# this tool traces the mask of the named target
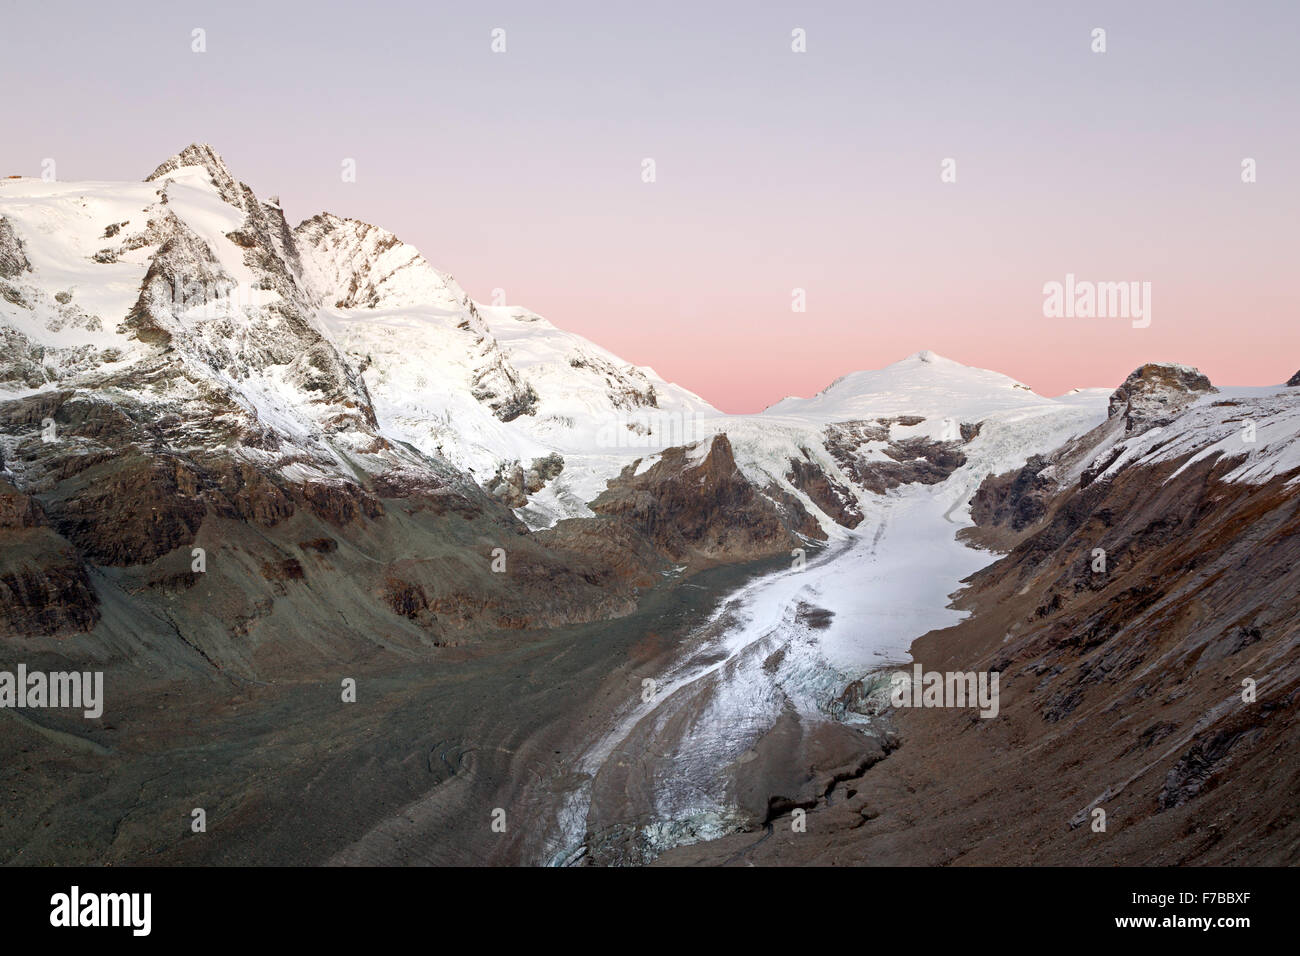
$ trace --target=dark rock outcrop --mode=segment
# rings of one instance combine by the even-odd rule
[[[825,446],[841,469],[855,484],[878,495],[908,483],[936,484],[945,480],[967,461],[960,447],[980,435],[981,423],[953,423],[954,433],[939,440],[923,436],[891,439],[891,426],[911,427],[926,421],[918,416],[897,416],[890,418],[837,422],[826,427]],[[879,460],[882,453],[888,460]],[[871,454],[865,453],[870,445]]]
[[[1201,395],[1217,392],[1207,377],[1195,369],[1168,363],[1150,363],[1137,368],[1110,397],[1108,411],[1109,417],[1124,416],[1127,432],[1140,433],[1154,427],[1167,424],[1183,409]]]
[[[785,477],[794,487],[808,495],[815,505],[839,524],[848,528],[855,528],[864,518],[851,491],[829,477],[805,450],[803,459],[790,458],[790,470]]]
[[[728,438],[720,433],[708,441],[708,452],[696,460],[691,459],[699,446],[664,450],[659,461],[637,476],[631,466],[589,505],[594,512],[620,518],[674,561],[701,562],[747,560],[788,551],[800,542],[795,534],[822,535],[814,520],[801,507],[789,517],[739,471]]]
[[[529,496],[538,492],[563,471],[564,465],[563,457],[556,452],[534,460],[526,471],[519,463],[500,467],[492,479],[485,483],[486,489],[495,497],[511,508],[525,507]]]
[[[5,217],[0,217],[0,279],[14,279],[24,272],[30,271],[31,265],[25,254],[22,242],[16,234],[10,222]]]
[[[1005,527],[1014,532],[1019,532],[1039,521],[1046,513],[1050,501],[1057,491],[1056,483],[1050,476],[1042,474],[1049,464],[1045,457],[1035,454],[1017,471],[1000,476],[988,476],[971,499],[971,517],[981,527]]]
[[[43,509],[35,499],[17,490],[8,482],[0,480],[0,636],[60,636],[88,630],[99,620],[98,599],[90,583],[86,569],[75,550],[50,528]]]
[[[882,494],[901,485],[911,483],[936,484],[945,480],[967,461],[959,447],[962,441],[940,441],[925,437],[906,438],[894,441],[889,440],[888,424],[848,422],[828,425],[826,446],[841,468],[856,484],[873,493]],[[861,455],[858,450],[867,442],[883,443],[878,450],[890,460],[886,461]],[[965,433],[974,437],[978,428],[968,428]]]

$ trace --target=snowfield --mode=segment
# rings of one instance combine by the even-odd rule
[[[1205,459],[1222,457],[1238,463],[1223,476],[1225,481],[1259,484],[1300,469],[1300,388],[1274,387],[1232,387],[1219,389],[1216,394],[1200,397],[1173,425],[1153,428],[1134,438],[1115,443],[1121,453],[1098,478],[1104,480],[1131,464],[1150,464],[1190,456],[1167,480],[1171,480],[1189,467]],[[1300,485],[1300,475],[1290,479],[1288,486]]]

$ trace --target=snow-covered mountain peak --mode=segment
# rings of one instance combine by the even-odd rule
[[[385,229],[358,220],[322,213],[299,224],[294,230],[306,279],[324,304],[341,309],[370,309],[427,306],[457,311],[468,306],[470,299],[452,277],[432,267],[416,249]]]
[[[144,181],[149,182],[168,181],[174,174],[187,170],[202,170],[225,202],[242,209],[245,205],[243,188],[230,172],[224,161],[212,146],[205,144],[191,144],[159,165]]]
[[[213,147],[196,143],[167,160],[143,183],[0,182],[0,390],[121,389],[148,411],[137,414],[187,423],[186,442],[210,437],[274,467],[348,471],[358,459],[379,470],[421,455],[449,460],[537,526],[589,512],[587,505],[632,463],[721,432],[730,435],[737,464],[757,487],[796,497],[829,525],[852,512],[852,499],[931,468],[924,460],[964,455],[991,466],[1021,454],[1019,434],[1032,432],[1034,446],[1093,412],[1067,409],[1001,374],[967,367],[927,349],[881,369],[846,375],[812,399],[786,399],[759,416],[724,416],[698,396],[519,306],[478,304],[451,278],[391,232],[363,221],[321,212],[290,229],[278,200],[263,201],[234,177]],[[892,454],[907,458],[899,469],[877,460]],[[865,487],[850,491],[856,472],[869,475]],[[841,446],[844,467],[826,443]]]
[[[812,418],[828,422],[901,415],[961,417],[972,422],[994,411],[1044,404],[1052,401],[1035,393],[1026,385],[999,372],[971,367],[924,349],[880,369],[859,371],[842,376],[812,398],[787,398],[766,409],[763,414]]]
[[[899,361],[891,364],[898,365],[925,364],[958,366],[962,364],[942,356],[929,349],[916,352]]]
[[[968,376],[974,373],[993,381],[989,376],[996,376],[998,384],[1006,384],[1023,389],[1029,389],[1025,385],[1001,373],[968,365],[928,349],[918,351],[884,367],[881,372],[892,370],[899,375],[953,376],[957,377]]]

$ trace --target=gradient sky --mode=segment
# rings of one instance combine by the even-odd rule
[[[191,141],[209,142],[260,196],[280,195],[292,223],[325,209],[388,227],[485,302],[494,290],[733,411],[755,411],[789,394],[810,395],[851,370],[878,367],[922,348],[1011,375],[1050,395],[1078,386],[1114,386],[1145,360],[1193,363],[1219,384],[1277,384],[1300,368],[1300,241],[1300,5],[1294,2],[948,3],[296,3],[19,3],[0,1],[0,79],[5,97],[0,173],[36,175],[51,156],[61,179],[139,179]],[[1135,330],[1126,319],[1045,319],[1042,287],[1069,272],[1084,280],[1152,282],[1152,326]],[[940,183],[939,162],[957,159],[957,183]],[[1258,161],[1258,183],[1241,183],[1242,158]],[[1107,29],[1107,53],[1090,51],[1092,28]],[[507,53],[490,52],[492,28],[506,29]],[[793,28],[807,30],[807,53],[790,52]],[[357,182],[341,182],[343,158],[357,159]],[[193,28],[206,30],[207,53],[191,53]],[[793,288],[806,289],[807,312],[791,312]],[[656,160],[657,182],[640,181],[644,157]]]

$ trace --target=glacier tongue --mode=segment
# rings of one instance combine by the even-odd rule
[[[757,486],[781,485],[816,504],[788,481],[789,460],[802,455],[853,492],[863,520],[851,531],[838,527],[820,510],[830,547],[743,587],[688,639],[676,663],[654,677],[659,691],[649,702],[631,701],[609,733],[593,744],[577,764],[587,780],[560,813],[550,843],[557,858],[566,858],[580,844],[600,862],[630,862],[616,855],[630,842],[602,820],[633,821],[644,862],[667,849],[761,824],[764,805],[756,806],[743,780],[747,765],[760,766],[765,738],[793,720],[806,741],[815,728],[843,715],[843,695],[855,681],[908,658],[909,646],[924,632],[958,623],[965,615],[949,605],[963,578],[997,557],[965,546],[955,534],[970,523],[968,502],[987,474],[1008,471],[1105,421],[1107,396],[1100,392],[1062,402],[1041,398],[998,375],[954,364],[907,360],[879,372],[850,376],[833,386],[835,403],[788,404],[758,416],[721,416],[704,424],[729,434],[740,466]],[[884,452],[918,439],[959,450],[964,461],[938,482],[907,481],[880,494],[863,488],[843,469],[850,456],[833,456],[824,442],[827,427],[846,414],[865,442],[851,453],[868,461],[896,462]]]

